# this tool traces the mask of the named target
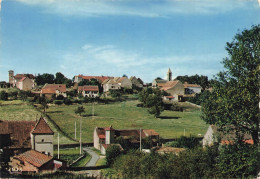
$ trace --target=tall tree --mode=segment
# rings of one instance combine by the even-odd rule
[[[223,132],[230,132],[232,131],[236,133],[236,140],[241,141],[243,138],[244,134],[249,133],[253,137],[254,144],[258,144],[259,114],[259,87],[260,41],[260,25],[252,27],[250,30],[245,30],[240,33],[236,34],[232,42],[227,44],[226,47],[229,56],[222,61],[226,70],[218,74],[213,86],[213,91],[208,101],[203,104],[203,113],[202,118],[208,123],[218,125]]]

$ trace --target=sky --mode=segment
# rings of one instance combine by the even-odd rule
[[[79,74],[88,75],[120,76],[124,75],[140,77],[145,82],[150,82],[157,77],[166,78],[166,73],[170,67],[174,77],[182,75],[206,75],[211,78],[224,68],[221,62],[227,55],[225,48],[227,42],[231,42],[235,34],[260,23],[260,0],[141,0],[20,0],[0,0],[0,81],[8,81],[8,71],[13,69],[15,74],[22,73],[40,74],[45,73],[55,74],[59,71],[69,78]]]

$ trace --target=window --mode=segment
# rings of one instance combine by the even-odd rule
[[[44,142],[44,139],[42,139],[42,142]]]

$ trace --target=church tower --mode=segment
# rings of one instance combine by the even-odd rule
[[[172,73],[170,68],[169,67],[167,74],[167,81],[172,81]]]
[[[13,85],[14,81],[13,76],[14,78],[14,71],[12,70],[7,71],[9,72],[9,83]]]

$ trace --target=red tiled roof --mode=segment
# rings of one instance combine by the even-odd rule
[[[31,79],[34,79],[35,78],[34,75],[30,74],[16,74],[14,77],[14,78],[19,79],[24,78],[22,77],[27,77]]]
[[[149,129],[145,130],[144,128],[143,132],[147,134],[149,136],[159,136],[159,134],[152,129]]]
[[[83,91],[83,86],[78,86],[78,91]]]
[[[93,91],[98,92],[99,90],[98,86],[83,86],[83,91]]]
[[[22,161],[25,161],[39,168],[40,167],[46,163],[53,159],[53,157],[51,156],[46,155],[34,150],[30,150],[30,151],[25,152],[15,157],[16,158]]]
[[[116,130],[112,128],[112,125],[103,129],[106,131],[113,131]]]
[[[165,91],[169,89],[174,87],[179,81],[177,80],[175,81],[169,81],[163,85],[162,90],[166,90]]]
[[[20,82],[24,81],[27,77],[23,77],[19,82]]]
[[[83,79],[87,80],[96,79],[100,82],[102,83],[104,80],[111,78],[112,77],[104,76],[87,76],[79,75],[76,77],[81,77]]]
[[[120,83],[126,79],[129,79],[126,77],[117,77],[119,78],[115,78],[115,81],[119,83]]]
[[[56,90],[60,91],[61,92],[66,92],[66,85],[64,84],[45,84],[45,85],[42,89],[41,93],[44,94],[56,94]]]
[[[30,138],[30,132],[35,125],[37,123],[34,121],[0,121],[0,134],[10,134],[12,145],[9,147],[22,147],[29,148],[31,147]]]
[[[54,133],[44,119],[44,118],[41,117],[34,128],[31,133],[34,134],[54,134]]]

